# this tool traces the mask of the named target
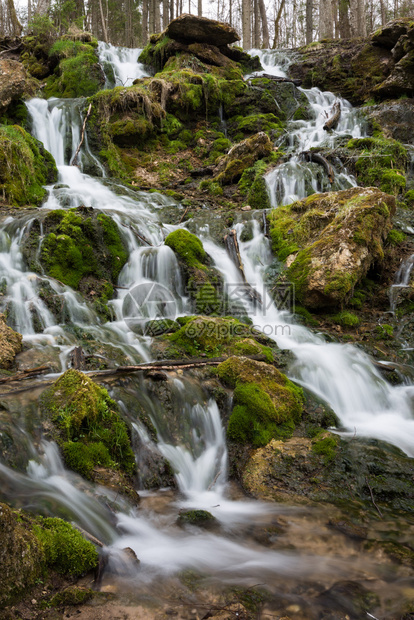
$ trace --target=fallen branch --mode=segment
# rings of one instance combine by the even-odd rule
[[[332,185],[335,178],[335,173],[332,166],[329,163],[323,156],[317,153],[310,151],[305,151],[301,153],[301,155],[305,161],[316,163],[322,165],[325,170],[329,180]]]
[[[269,237],[269,225],[267,217],[267,210],[264,210],[263,213],[263,233],[265,237]]]
[[[75,167],[77,160],[78,156],[81,148],[84,141],[85,134],[86,124],[91,112],[92,108],[92,103],[90,103],[88,110],[83,123],[81,137],[80,142],[75,153],[74,157],[73,157],[70,165]]]
[[[82,347],[78,346],[72,350],[71,355],[70,354],[72,367],[73,368],[77,370],[81,370],[84,369],[85,363],[85,355],[83,350]]]
[[[73,522],[72,523],[73,527],[77,529],[83,536],[94,544],[102,548],[105,546],[101,541],[91,534]]]
[[[323,127],[323,129],[329,131],[333,129],[335,129],[339,122],[341,114],[341,105],[339,101],[336,101],[331,110],[331,117],[329,118],[328,119]]]
[[[8,48],[0,52],[0,56],[9,52],[16,51],[20,49],[22,45],[20,42],[16,47]]]
[[[373,492],[371,487],[368,481],[367,477],[365,477],[365,481],[367,485],[370,492],[372,502],[374,506],[378,512],[381,517],[383,517],[383,515],[380,509],[376,503],[374,499]]]
[[[190,206],[187,206],[181,218],[180,219],[179,224],[181,224],[182,223],[190,208]]]
[[[254,301],[256,301],[262,304],[262,300],[260,294],[250,285],[245,276],[243,264],[239,248],[236,231],[233,228],[224,238],[225,245],[228,252],[233,262],[236,266],[241,276],[243,282],[247,290],[249,297]]]
[[[51,370],[50,366],[45,365],[41,366],[21,372],[11,376],[5,377],[0,378],[0,384],[23,380],[27,378],[32,378],[38,375]]]
[[[122,223],[122,226],[129,229],[137,238],[146,244],[152,247],[153,247],[153,244],[147,239],[142,235],[135,230],[131,225],[127,225]]]

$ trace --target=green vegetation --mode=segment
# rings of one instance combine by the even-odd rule
[[[99,66],[97,55],[93,45],[79,41],[60,39],[55,42],[50,51],[50,57],[58,59],[58,64],[53,75],[48,80],[45,90],[45,97],[57,97],[72,98],[84,96],[90,96],[97,92],[103,85],[103,81],[102,72]]]
[[[47,566],[63,574],[77,577],[97,567],[98,561],[98,555],[93,544],[83,538],[80,532],[68,523],[58,518],[45,518],[39,520],[39,525],[35,525],[33,529],[35,534],[42,544],[43,549]]]
[[[11,126],[0,125],[0,193],[5,201],[13,206],[39,206],[42,202],[46,195],[46,191],[42,186],[48,183],[52,183],[57,180],[57,170],[52,156],[45,150],[41,144],[21,127],[17,125]]]
[[[56,594],[51,598],[50,603],[50,607],[65,607],[73,605],[80,605],[92,599],[95,592],[89,588],[85,589],[74,586],[75,587],[70,587]]]
[[[377,340],[390,340],[393,338],[394,334],[394,329],[391,325],[387,324],[383,324],[381,325],[377,325],[375,328],[375,336]]]
[[[273,438],[283,439],[291,436],[296,425],[300,420],[302,411],[303,395],[302,389],[294,384],[275,368],[264,363],[237,357],[232,357],[219,365],[217,371],[219,377],[225,384],[234,389],[233,397],[234,407],[228,423],[227,434],[230,440],[240,444],[250,444],[256,447],[265,445]]]
[[[245,170],[242,175],[238,183],[239,190],[241,194],[246,195],[246,201],[253,209],[270,209],[271,207],[270,199],[264,175],[268,166],[264,160],[258,160],[252,167]]]
[[[165,245],[169,246],[182,260],[189,268],[193,267],[199,269],[205,269],[206,254],[203,247],[202,243],[196,235],[194,235],[185,229],[178,229],[167,236],[165,240]]]
[[[178,519],[178,524],[187,524],[205,527],[215,524],[217,520],[215,518],[211,513],[205,510],[196,509],[192,510],[180,511]]]
[[[357,327],[360,322],[358,317],[354,314],[348,311],[344,310],[338,314],[333,317],[333,321],[344,327]]]
[[[395,229],[393,229],[389,231],[389,232],[385,242],[387,246],[397,246],[403,244],[406,239],[406,235],[402,232]]]
[[[321,438],[319,434],[312,444],[312,451],[313,453],[323,457],[324,463],[326,465],[328,465],[335,459],[338,447],[339,442],[339,438],[331,434],[328,435]]]
[[[119,468],[127,474],[133,474],[135,467],[135,460],[131,445],[127,427],[120,415],[117,404],[109,396],[106,390],[100,387],[82,373],[74,370],[68,370],[49,388],[41,396],[41,407],[44,414],[53,421],[56,431],[56,438],[63,451],[67,465],[87,478],[93,478],[94,467],[99,466],[114,469]]]
[[[398,141],[381,137],[368,137],[366,138],[352,139],[347,143],[347,148],[358,151],[360,155],[355,165],[358,183],[364,186],[375,186],[380,188],[384,192],[394,195],[399,195],[406,187],[405,172],[408,161],[407,149]]]

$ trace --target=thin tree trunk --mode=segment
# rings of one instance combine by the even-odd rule
[[[108,34],[106,25],[105,20],[102,3],[102,0],[99,0],[99,5],[101,21],[102,31],[103,37],[105,42],[107,43],[109,42],[108,38]]]
[[[15,36],[20,36],[22,32],[22,26],[19,21],[15,8],[13,0],[7,0],[7,5],[9,16],[11,23],[13,34]]]
[[[319,39],[333,39],[333,26],[332,5],[331,0],[320,0],[319,9]]]
[[[365,5],[365,0],[349,0],[350,14],[351,37],[366,37]]]
[[[313,40],[313,0],[306,0],[306,45],[310,44]]]
[[[169,22],[169,5],[168,0],[163,0],[163,28],[164,30],[167,26]]]
[[[198,0],[198,16],[201,17],[202,17],[202,12],[203,14],[202,7],[202,0]]]
[[[264,5],[264,0],[258,0],[258,3],[260,12],[262,28],[262,48],[268,49],[270,44],[269,41],[269,32],[268,23],[265,4]]]
[[[242,0],[242,20],[243,42],[243,49],[246,50],[251,48],[251,7],[250,0]]]
[[[50,8],[50,0],[38,0],[36,8],[37,9],[33,12],[38,15],[42,15],[47,14]]]
[[[345,39],[349,39],[351,36],[349,16],[348,12],[349,4],[348,0],[339,0],[339,28],[340,38]]]
[[[258,0],[254,0],[254,8],[253,17],[254,21],[253,28],[254,36],[253,47],[257,49],[260,48],[261,44],[260,37],[260,15],[259,11]]]
[[[384,26],[386,22],[386,12],[385,7],[384,0],[380,0],[381,19],[381,25]]]
[[[154,0],[154,28],[155,28],[154,32],[159,33],[161,30],[161,26],[160,5],[160,0]]]
[[[272,47],[274,49],[276,49],[278,45],[280,32],[279,32],[282,13],[285,5],[286,0],[281,0],[281,1],[277,14],[275,18],[274,27],[274,39]]]

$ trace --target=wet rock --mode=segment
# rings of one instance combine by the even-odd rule
[[[273,149],[272,143],[268,135],[264,132],[260,132],[246,139],[232,147],[228,154],[224,156],[216,168],[215,181],[221,184],[228,184],[237,181],[245,170],[251,167],[257,160],[270,155]]]
[[[373,44],[390,49],[394,48],[401,36],[406,34],[410,27],[411,19],[398,18],[390,22],[383,27],[374,32],[371,38]]]
[[[209,529],[218,525],[218,521],[211,513],[205,510],[196,509],[192,510],[184,510],[180,511],[177,521],[178,525],[183,525],[187,524]]]
[[[14,331],[14,330],[7,326],[5,316],[0,313],[0,368],[4,369],[8,369],[12,367],[14,363],[16,355],[22,350],[22,335]]]
[[[0,577],[0,606],[8,604],[16,600],[21,593],[33,584],[35,580],[41,576],[44,560],[44,555],[40,541],[24,525],[6,504],[0,504],[0,562],[1,566]]]
[[[270,228],[274,251],[288,266],[286,274],[290,281],[295,284],[295,294],[303,305],[313,308],[340,306],[352,296],[355,287],[366,274],[372,265],[382,260],[384,255],[383,244],[391,228],[391,217],[395,211],[395,198],[384,193],[375,188],[353,189],[316,195],[290,205],[273,210],[270,216]]]
[[[3,111],[9,106],[12,101],[16,101],[24,96],[34,95],[34,90],[33,85],[28,78],[25,68],[21,63],[15,60],[0,58],[0,110]]]
[[[385,137],[394,139],[406,144],[414,144],[414,137],[412,129],[414,125],[414,99],[402,99],[394,101],[388,101],[367,109],[366,113],[369,120],[373,121],[379,125]]]
[[[202,43],[207,43],[218,46],[227,45],[239,41],[240,37],[235,29],[228,24],[193,15],[184,14],[170,22],[170,23],[165,31],[165,35],[178,41],[190,41]]]
[[[379,599],[377,595],[369,591],[361,584],[351,581],[342,581],[335,584],[317,597],[318,603],[330,610],[338,611],[349,614],[352,619],[362,618],[367,616],[367,610],[373,610],[379,603]]]

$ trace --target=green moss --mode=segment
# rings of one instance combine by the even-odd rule
[[[383,325],[378,325],[375,327],[375,331],[376,339],[379,340],[390,340],[393,338],[394,334],[394,330],[392,326],[387,324],[381,324]]]
[[[234,407],[230,417],[227,432],[229,439],[239,444],[251,444],[256,447],[265,445],[273,438],[283,439],[291,436],[296,424],[300,419],[302,410],[303,396],[302,390],[287,379],[288,378],[274,368],[263,363],[244,358],[232,357],[219,365],[217,371],[218,375],[223,382],[234,389],[233,399]]]
[[[31,136],[19,125],[13,126],[0,126],[0,197],[2,194],[4,200],[14,206],[39,206],[48,192],[42,186],[57,180],[57,170],[53,158],[36,139]]]
[[[245,134],[254,134],[262,131],[269,134],[274,138],[278,137],[282,133],[283,124],[274,114],[270,113],[266,114],[253,114],[242,117],[238,117],[232,121],[237,124],[238,130]]]
[[[366,137],[368,138],[352,139],[347,143],[347,148],[358,151],[360,155],[356,162],[355,166],[357,174],[358,184],[365,186],[376,186],[385,192],[394,195],[401,193],[404,189],[406,184],[405,175],[405,171],[408,161],[407,149],[399,141],[377,137]]]
[[[313,453],[323,457],[325,465],[329,465],[335,458],[337,453],[339,440],[336,436],[330,435],[321,439],[317,439],[313,442],[312,447],[312,451]]]
[[[105,214],[87,213],[83,210],[72,209],[52,211],[44,219],[44,226],[48,233],[43,241],[41,248],[40,261],[46,272],[51,276],[75,289],[79,287],[81,280],[88,276],[105,279],[115,283],[118,276],[128,257],[124,244],[114,221]],[[113,289],[107,281],[103,293],[102,303],[106,303]]]
[[[59,39],[52,47],[50,51],[50,56],[58,59],[58,64],[54,74],[48,80],[45,90],[45,95],[48,97],[56,96],[57,97],[72,98],[84,96],[90,96],[97,92],[102,86],[103,79],[96,52],[93,46],[79,41],[74,41]]]
[[[406,204],[410,207],[413,207],[414,205],[414,190],[409,190],[404,196],[404,200]]]
[[[63,449],[67,464],[86,477],[90,477],[94,466],[99,465],[106,467],[119,467],[128,474],[134,473],[135,460],[125,422],[121,418],[117,405],[109,396],[107,391],[96,384],[83,373],[73,370],[68,370],[49,388],[42,394],[41,401],[42,410],[53,422],[58,432],[57,439]]]
[[[178,523],[183,524],[187,523],[193,525],[202,525],[200,526],[210,525],[216,522],[215,517],[209,512],[205,510],[189,510],[185,511],[180,511],[178,519]]]
[[[34,532],[43,545],[47,566],[63,574],[76,577],[86,573],[96,568],[98,564],[98,555],[92,543],[84,539],[80,533],[73,526],[59,518],[46,518],[40,520],[39,525],[34,527]]]
[[[165,240],[165,245],[169,246],[189,267],[203,268],[203,263],[205,262],[206,256],[202,243],[195,234],[194,235],[185,229],[178,229],[167,236]]]
[[[344,327],[357,327],[360,322],[358,317],[354,314],[348,311],[343,311],[333,317],[333,321]]]
[[[51,598],[50,603],[50,607],[64,607],[77,605],[81,605],[88,601],[92,599],[94,595],[94,591],[90,589],[84,589],[74,586],[76,587],[70,587],[56,594]]]
[[[403,243],[406,239],[406,235],[402,232],[395,229],[392,229],[388,234],[385,244],[392,246],[397,246]]]

